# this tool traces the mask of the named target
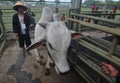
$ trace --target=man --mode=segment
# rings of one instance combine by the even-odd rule
[[[96,8],[96,6],[94,2],[93,5],[91,7],[91,13],[95,13],[94,12]]]
[[[107,63],[104,63],[104,61],[101,65],[102,70],[108,75],[112,77],[116,78],[116,83],[120,83],[120,71],[111,65]]]
[[[117,10],[117,6],[115,6],[114,8],[113,6],[112,13],[115,14],[116,14]],[[115,19],[115,15],[112,15],[112,19],[114,20]]]
[[[24,3],[18,2],[17,2],[13,8],[16,12],[17,10],[17,14],[14,14],[13,17],[13,23],[12,21],[13,25],[13,31],[16,35],[17,38],[18,36],[19,46],[19,47],[23,49],[24,51],[25,49],[25,43],[27,48],[31,43],[29,32],[30,21],[30,17],[26,14],[24,14],[24,11],[28,10],[27,9],[27,7],[22,4]]]

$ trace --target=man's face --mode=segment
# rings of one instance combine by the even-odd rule
[[[23,13],[24,11],[22,7],[19,7],[18,9],[18,13],[24,14]]]

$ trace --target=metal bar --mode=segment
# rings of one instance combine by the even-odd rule
[[[120,15],[120,14],[107,13],[83,13],[83,12],[80,14],[85,15]]]
[[[71,21],[68,21],[69,25],[70,26],[68,26],[70,30],[71,28]],[[71,19],[71,13],[70,15],[71,11],[70,9],[69,12],[69,16]]]
[[[101,67],[99,67],[91,61],[89,59],[87,60],[82,57],[80,56],[82,55],[78,56],[78,58],[88,65],[88,66],[94,70],[98,73],[100,73],[98,74],[102,76],[111,83],[113,83],[113,82],[112,78],[109,78],[108,76],[104,74],[100,68]],[[93,66],[94,66],[94,67],[93,68]]]
[[[0,16],[0,21],[3,31],[4,33],[5,31],[5,27],[3,21],[2,16]]]
[[[82,31],[82,27],[79,23],[79,31],[77,32],[81,32]]]
[[[89,10],[82,10],[82,12],[92,12]],[[107,10],[109,12],[113,12],[111,10]],[[102,10],[97,11],[100,12],[102,12]]]
[[[3,34],[2,32],[0,35],[0,40],[2,38]]]
[[[87,58],[85,55],[83,55],[79,52],[77,56],[79,60],[83,61],[84,63],[88,65],[88,66],[94,70],[100,75],[110,82],[111,83],[113,83],[113,79],[108,76],[104,74],[100,67]],[[74,49],[72,50],[75,52],[76,52]],[[92,81],[92,83],[93,83],[93,82]],[[95,83],[96,83],[96,82],[95,81]]]
[[[109,47],[104,45],[101,43],[100,42],[100,41],[95,39],[96,38],[90,38],[86,37],[84,38],[94,43],[95,44],[96,44],[101,47],[107,50],[109,50]],[[114,53],[118,55],[119,55],[119,52],[115,51]],[[103,41],[102,39],[103,42],[106,42],[106,40]],[[110,44],[109,44],[110,46],[112,45]],[[107,42],[108,44],[108,41]],[[109,43],[110,43],[110,42],[109,41]]]
[[[112,56],[114,51],[115,51],[115,49],[119,41],[119,37],[115,36],[113,39],[112,45],[110,49],[109,48],[108,56]]]
[[[80,4],[79,7],[78,12],[81,13],[82,1],[83,0],[80,0]]]
[[[88,55],[88,54],[81,51],[80,50],[77,52],[75,49],[73,47],[73,51],[76,52],[78,53],[79,52],[79,54],[80,52],[82,56],[83,54],[85,58],[86,56],[88,60],[89,59],[93,61],[98,65],[102,64],[101,63],[101,61],[93,57]]]
[[[2,51],[6,42],[6,40],[4,40],[0,48],[0,59],[2,55],[1,56],[1,51]]]
[[[87,75],[86,72],[81,68],[79,67],[74,69],[78,72],[79,75],[83,77],[83,80],[84,78],[86,82],[89,83],[95,83],[93,80],[92,82],[88,79],[92,79],[89,75],[88,77],[88,73]]]
[[[90,41],[99,46],[108,50],[109,48],[96,41],[95,40],[95,39],[87,37],[84,38]]]
[[[108,47],[104,45],[98,41],[97,41],[93,38],[85,37],[85,39],[86,39],[91,42],[92,42],[100,47],[104,49],[109,50],[109,47]],[[118,52],[114,50],[114,53],[118,55],[119,55],[119,52]],[[110,46],[111,46],[111,45],[110,44]]]
[[[81,68],[69,57],[68,56],[68,60],[76,67],[75,69],[87,82],[88,83],[95,83],[95,82],[85,71]]]
[[[120,36],[120,29],[109,28],[109,27],[98,25],[85,22],[78,20],[70,18],[67,19],[70,21],[77,22],[78,23],[85,26],[93,28],[99,30],[109,33],[115,35]]]
[[[98,17],[85,15],[73,13],[71,13],[71,15],[81,17],[87,18],[100,21],[106,22],[117,25],[120,25],[120,22],[118,21],[113,20],[109,19],[102,18]]]
[[[119,66],[120,66],[119,62],[120,64],[120,58],[115,57],[117,56],[113,56],[111,57],[107,56],[107,52],[89,43],[85,41],[81,40],[80,40],[79,44],[84,46],[94,52],[98,54],[104,58],[114,63]]]

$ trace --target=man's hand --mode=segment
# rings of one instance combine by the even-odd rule
[[[117,77],[119,71],[114,67],[111,65],[107,63],[103,62],[101,65],[102,70],[106,73],[104,74],[106,74],[112,77]]]

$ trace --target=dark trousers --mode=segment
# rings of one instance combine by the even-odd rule
[[[25,47],[25,43],[27,48],[30,44],[31,46],[31,42],[30,37],[28,34],[24,34],[26,35],[21,35],[18,39],[19,43],[19,47],[24,48],[25,48],[24,45]]]

